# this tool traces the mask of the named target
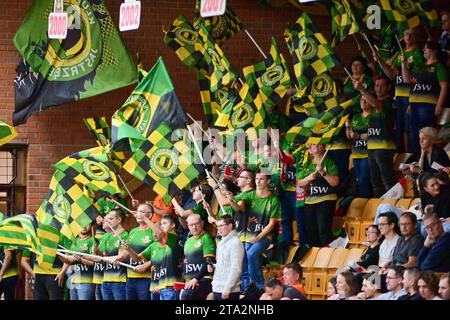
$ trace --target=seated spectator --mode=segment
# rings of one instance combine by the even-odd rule
[[[328,281],[327,286],[327,300],[339,300],[339,296],[337,292],[336,283],[336,281],[337,277],[335,276]]]
[[[437,213],[439,217],[444,219],[444,229],[446,232],[450,232],[450,186],[440,185],[437,179],[433,174],[429,173],[424,173],[419,176],[419,180],[421,196],[421,201],[422,207],[425,213],[428,206],[432,206],[432,211]],[[422,224],[422,231],[421,229],[422,236],[426,237],[426,234]]]
[[[450,300],[450,273],[446,273],[441,276],[439,284],[439,293],[440,297],[444,300]]]
[[[401,234],[393,253],[393,258],[389,266],[401,265],[406,268],[409,268],[414,266],[416,262],[418,254],[423,245],[424,240],[422,236],[417,233],[416,224],[417,226],[417,218],[415,214],[408,212],[406,212],[401,215],[399,223]]]
[[[357,294],[357,298],[361,300],[374,300],[381,294],[380,289],[373,281],[369,280],[370,275],[365,275],[363,278],[361,292]]]
[[[399,300],[423,300],[419,293],[417,283],[419,277],[421,273],[420,269],[414,268],[409,268],[404,271],[403,276],[403,287],[407,294],[399,298]]]
[[[431,271],[426,271],[422,272],[418,279],[417,285],[418,285],[419,292],[422,298],[426,300],[441,300],[443,299],[438,296],[439,286],[439,280],[437,276]]]
[[[375,300],[398,300],[402,296],[406,295],[407,293],[403,287],[403,276],[404,268],[401,266],[396,266],[389,268],[386,277],[386,286],[389,292],[379,295]]]
[[[393,257],[393,253],[396,245],[400,237],[399,234],[399,229],[397,223],[398,222],[397,217],[393,212],[387,212],[380,214],[378,226],[381,234],[384,238],[380,246],[379,253],[379,260],[378,264],[381,268],[381,274],[385,274],[387,269],[391,262]]]
[[[374,265],[378,265],[379,259],[380,240],[381,236],[380,231],[377,225],[372,225],[367,228],[366,234],[366,238],[369,245],[368,248],[358,261],[349,264],[350,269],[354,271],[361,272],[366,270],[369,266]]]
[[[416,267],[426,271],[429,270],[437,272],[450,272],[450,233],[445,232],[443,228],[443,223],[436,213],[426,213],[423,218],[423,224],[425,229],[428,234],[423,247],[419,253],[417,260]]]
[[[348,271],[345,271],[337,275],[336,284],[337,291],[339,296],[339,300],[357,300],[357,295],[360,291],[361,287],[356,276],[352,272]]]
[[[298,290],[293,287],[284,285],[282,283],[279,279],[273,278],[266,282],[265,287],[265,293],[261,296],[260,300],[307,300],[304,295],[299,292]]]
[[[283,273],[284,285],[290,286],[296,289],[302,294],[306,297],[306,292],[303,285],[301,281],[303,276],[303,271],[301,266],[297,263],[291,263],[284,266]]]

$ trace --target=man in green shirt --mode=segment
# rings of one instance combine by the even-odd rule
[[[262,254],[268,247],[272,241],[271,234],[276,225],[281,219],[281,207],[279,199],[269,189],[270,178],[259,171],[255,177],[256,191],[243,194],[236,197],[231,201],[241,203],[241,206],[236,206],[239,212],[244,212],[246,216],[246,227],[243,235],[241,238],[244,243],[245,254],[243,266],[242,281],[244,292],[251,286],[256,286],[260,289],[264,289],[264,281],[262,271]]]
[[[204,224],[200,216],[196,214],[191,214],[187,219],[187,225],[192,235],[186,242],[184,246],[184,277],[186,282],[185,286],[180,295],[180,300],[205,300],[209,293],[212,292],[212,285],[213,265],[215,262],[216,244],[213,238],[203,228]]]
[[[396,184],[393,160],[396,149],[394,131],[394,122],[395,116],[393,106],[393,101],[390,92],[391,82],[386,76],[382,75],[377,77],[375,84],[375,89],[376,97],[372,94],[357,81],[354,82],[355,87],[366,99],[374,108],[368,124],[368,131],[367,144],[369,167],[370,175],[373,191],[375,197],[380,197]]]

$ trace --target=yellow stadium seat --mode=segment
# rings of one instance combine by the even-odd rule
[[[300,264],[304,271],[312,270],[314,266],[315,260],[317,256],[320,249],[321,248],[315,247],[313,247],[308,250],[308,251],[304,256],[301,261]]]
[[[333,253],[336,250],[333,248],[329,248],[325,247],[320,249],[318,254],[314,263],[314,270],[311,279],[309,292],[307,292],[310,298],[316,296],[323,297],[326,293],[327,269]]]
[[[347,220],[354,219],[358,220],[357,219],[361,218],[364,209],[369,199],[365,198],[355,198],[351,203],[348,209],[344,219]]]
[[[368,200],[365,206],[363,211],[362,218],[364,220],[370,220],[370,219],[374,220],[378,206],[382,203],[383,199],[377,198],[372,198]]]
[[[412,199],[410,198],[403,198],[405,199],[400,199],[396,202],[395,206],[400,208],[401,207],[408,209],[409,209]]]
[[[299,234],[298,232],[297,221],[295,220],[292,221],[293,237],[293,241],[297,243],[298,243],[299,239]]]
[[[285,264],[287,264],[292,263],[294,258],[295,254],[299,248],[299,246],[293,246],[290,250],[287,258],[285,262]]]
[[[394,170],[397,171],[401,171],[400,168],[399,169],[401,163],[405,163],[405,161],[413,154],[411,153],[400,153],[402,154],[397,154],[399,155],[395,158],[394,165]]]
[[[361,257],[366,249],[362,248],[353,248],[349,250],[343,262],[343,266],[350,266],[348,265],[352,262],[358,261]]]

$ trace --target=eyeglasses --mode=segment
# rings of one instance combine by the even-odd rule
[[[197,226],[201,224],[201,222],[196,222],[198,223],[194,223],[188,224],[188,227]]]
[[[221,224],[216,226],[218,227],[216,228],[221,228],[228,225],[229,224]]]
[[[431,222],[428,226],[424,226],[424,229],[428,231],[434,228],[437,224],[441,222],[439,219],[438,221],[436,221],[432,223]]]
[[[379,226],[385,226],[391,224],[389,223],[378,223]]]

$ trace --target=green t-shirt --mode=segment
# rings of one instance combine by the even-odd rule
[[[149,228],[145,230],[140,230],[138,226],[129,232],[128,238],[126,241],[130,246],[132,250],[133,250],[138,254],[140,254],[147,248],[155,241],[154,236],[153,229]],[[141,273],[137,273],[131,269],[127,269],[127,278],[151,278],[151,272]],[[130,256],[128,264],[135,266],[145,263],[144,261],[139,262],[135,262]]]
[[[109,201],[104,197],[100,197],[97,202],[99,207],[99,212],[103,215],[101,216],[106,216],[110,211],[118,207],[118,205],[111,201]],[[121,198],[120,197],[117,201],[121,204],[127,207],[128,205],[125,199]]]
[[[410,84],[404,83],[402,74],[400,54],[397,51],[397,55],[392,65],[398,70],[396,77],[395,84],[395,97],[409,97]],[[408,63],[408,68],[410,73],[413,74],[415,73],[417,69],[424,65],[424,61],[423,52],[419,49],[415,47],[414,49],[404,50]]]
[[[160,290],[169,287],[173,287],[174,282],[181,279],[181,271],[180,267],[182,258],[182,249],[175,241],[175,245],[171,245],[168,243],[163,246],[157,242],[152,243],[149,247],[149,253],[148,257],[151,262],[151,280],[150,291],[152,291],[158,286]]]
[[[246,203],[250,203],[250,207],[246,205],[246,213],[247,219],[246,228],[244,233],[243,242],[249,242],[255,238],[269,223],[272,219],[277,221],[281,219],[281,206],[278,197],[273,194],[265,198],[262,198],[257,195],[256,191],[251,193],[247,193]],[[271,239],[271,233],[266,237]]]
[[[367,150],[378,150],[382,149],[395,150],[396,148],[395,141],[394,128],[394,124],[395,114],[393,108],[393,103],[392,99],[386,99],[377,101],[377,106],[374,108],[368,124],[368,129]]]
[[[5,251],[12,251],[12,258],[9,266],[3,276],[4,279],[9,278],[15,276],[17,276],[19,272],[17,260],[16,256],[16,252],[12,247],[8,245],[4,245],[0,244],[0,270],[3,266],[3,265],[5,257]]]
[[[351,121],[351,129],[359,134],[367,134],[368,129],[368,125],[371,115],[363,118],[362,113],[356,113],[353,117]],[[353,139],[352,148],[352,155],[353,159],[360,159],[367,158],[368,155],[367,150],[367,139]]]
[[[440,83],[444,82],[447,83],[449,82],[448,72],[445,66],[441,62],[437,62],[432,64],[425,64],[419,67],[413,75],[413,82],[410,87],[410,103],[430,104],[430,106],[435,106],[438,101],[441,88],[440,87]]]
[[[323,176],[317,172],[317,178],[310,184],[306,188],[306,193],[305,204],[315,204],[330,200],[337,200],[336,188],[330,186]],[[306,163],[297,173],[297,179],[300,180],[308,176],[312,173],[316,171],[316,164],[313,163],[313,158],[309,157]],[[325,169],[328,175],[334,176],[338,176],[338,171],[336,166],[330,156],[326,156],[322,163],[322,165]]]
[[[187,282],[194,278],[200,277],[200,271],[205,267],[206,262],[205,258],[210,257],[214,258],[216,254],[216,244],[214,240],[209,233],[203,232],[201,235],[196,237],[192,236],[185,241],[184,250],[184,254],[185,258],[184,263],[184,267],[185,281]],[[203,278],[208,279],[212,279],[213,273],[207,272]]]
[[[247,225],[248,217],[247,210],[243,211],[245,212],[237,212],[234,217],[235,222],[236,226],[235,229],[241,241],[243,241],[245,236],[245,230],[247,229]],[[251,199],[254,198],[254,193],[255,195],[256,190],[251,190],[249,191],[245,191],[240,193],[234,197],[234,198],[237,203],[241,201],[244,201],[246,209],[250,207],[252,203]]]
[[[78,263],[73,265],[74,273],[70,281],[75,284],[93,283],[93,266],[88,266],[82,263]],[[72,244],[71,249],[73,251],[84,253],[92,254],[96,241],[92,236],[85,239],[80,239],[78,236]]]
[[[100,242],[98,249],[100,253],[104,256],[114,256],[118,255],[121,244],[120,239],[125,240],[128,238],[128,233],[125,229],[119,236],[116,236],[112,233],[106,233]],[[103,282],[126,282],[126,268],[122,266],[115,266],[109,263],[105,263],[105,268],[103,274]]]

